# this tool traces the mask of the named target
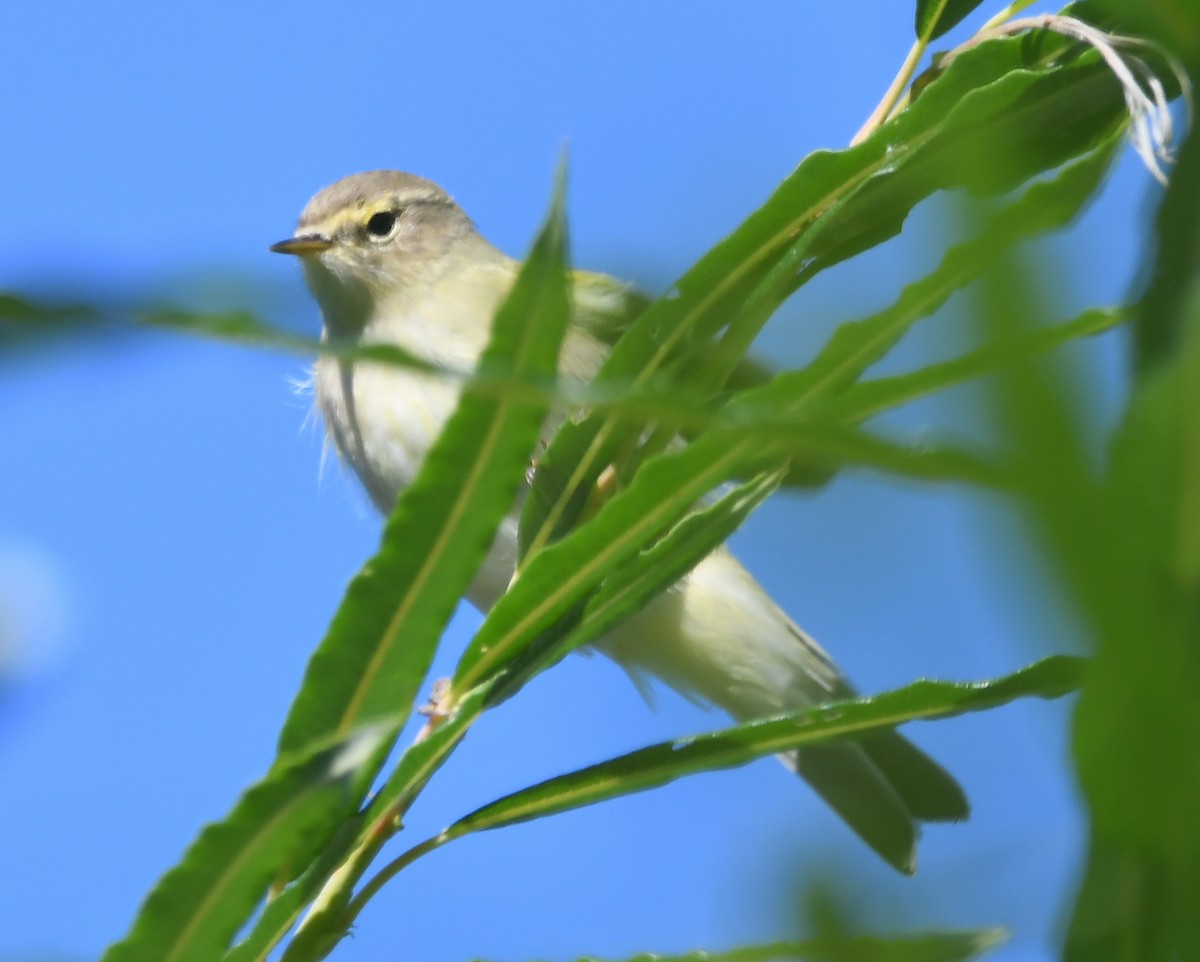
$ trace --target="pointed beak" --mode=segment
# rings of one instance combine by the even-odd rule
[[[295,236],[271,245],[269,249],[273,252],[302,256],[317,254],[329,249],[335,244],[332,240],[320,234],[306,234]]]

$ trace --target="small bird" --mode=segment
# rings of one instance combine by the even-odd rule
[[[515,280],[520,264],[494,247],[443,189],[416,175],[384,170],[351,175],[319,191],[304,208],[293,236],[272,246],[272,251],[299,256],[323,317],[324,336],[398,346],[444,370],[470,373],[486,347],[495,311]],[[827,654],[784,613],[725,548],[718,548],[674,586],[596,645],[637,678],[646,672],[691,698],[718,706],[741,722],[855,694]],[[422,460],[455,408],[462,379],[365,361],[349,362],[326,356],[315,363],[316,398],[330,437],[381,512],[389,513],[399,493],[414,480]],[[816,747],[782,756],[874,850],[901,872],[915,871],[916,822],[962,820],[969,812],[962,790],[948,773],[895,731],[862,740]],[[564,380],[587,381],[598,371],[613,341],[648,302],[637,291],[605,275],[574,272],[572,316],[560,355],[559,374]],[[486,612],[510,585],[517,558],[518,507],[504,522],[466,597]]]

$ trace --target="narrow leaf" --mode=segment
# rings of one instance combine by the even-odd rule
[[[453,714],[408,748],[383,786],[371,800],[366,812],[358,821],[359,831],[347,837],[330,858],[330,862],[341,863],[336,881],[323,889],[289,947],[286,957],[322,957],[318,951],[305,955],[308,948],[334,944],[344,934],[346,909],[354,887],[369,867],[373,859],[392,834],[415,797],[463,738],[486,707],[489,688],[483,685],[460,699]],[[257,962],[284,936],[303,906],[290,901],[287,909],[272,913],[270,905],[244,944],[238,946],[229,962]]]
[[[147,897],[128,936],[105,952],[104,962],[210,962],[222,954],[288,860],[306,860],[319,851],[358,802],[355,787],[360,769],[388,737],[385,727],[357,731],[339,745],[310,757],[276,767],[266,779],[250,789],[224,821],[207,827],[189,849],[180,864],[165,875]]]
[[[0,352],[7,352],[19,347],[31,346],[64,334],[85,332],[103,317],[103,312],[98,305],[45,303],[12,292],[0,291]]]
[[[787,962],[828,962],[841,959],[866,960],[873,962],[966,962],[1004,943],[1009,938],[1004,928],[995,928],[971,931],[934,932],[884,937],[862,935],[801,941],[785,941],[740,947],[723,951],[698,950],[679,954],[643,953],[629,957],[621,962]],[[593,956],[584,956],[575,962],[606,962]]]
[[[1117,85],[1087,52],[1066,66],[1052,66],[1066,46],[1052,39],[1035,53],[1022,37],[989,42],[959,56],[909,108],[862,143],[841,152],[821,151],[809,156],[760,209],[706,255],[665,296],[652,304],[617,344],[598,377],[626,382],[639,390],[661,378],[669,361],[688,345],[709,337],[737,313],[742,303],[789,253],[804,244],[808,263],[791,287],[827,266],[895,235],[913,205],[938,190],[960,185],[983,191],[1006,190],[1028,177],[1061,164],[1096,145],[1122,117],[1123,105]],[[521,555],[562,534],[585,506],[588,491],[630,432],[609,416],[564,425],[541,460],[549,468],[536,479],[521,522]],[[981,155],[1009,159],[1003,167],[978,162]],[[806,236],[818,230],[819,244]]]
[[[1076,340],[1100,334],[1128,320],[1129,312],[1123,308],[1093,308],[1070,321],[1034,330],[1003,343],[993,343],[955,359],[931,365],[910,373],[856,383],[821,407],[822,414],[840,420],[856,423],[915,400],[992,374],[1014,363],[1022,363]]]
[[[993,708],[1023,697],[1056,698],[1078,688],[1083,666],[1079,659],[1056,655],[1000,679],[975,683],[920,681],[901,689],[876,696],[839,701],[698,736],[658,744],[527,788],[490,803],[453,824],[445,833],[453,837],[533,819],[659,786],[689,774],[742,765],[760,757],[842,739],[863,737],[886,732],[910,720],[943,718]]]
[[[572,651],[601,637],[643,607],[689,572],[697,564],[726,541],[749,515],[778,487],[783,472],[774,472],[757,478],[734,489],[714,504],[687,516],[656,543],[613,571],[586,604],[578,620],[553,627],[527,649],[503,675],[489,701],[494,702],[508,696],[533,675],[549,667]]]
[[[953,293],[975,279],[994,262],[1000,253],[1022,238],[1065,226],[1076,216],[1098,188],[1111,165],[1116,138],[1068,166],[1051,179],[1032,185],[1023,195],[994,214],[979,235],[950,249],[934,272],[907,286],[894,304],[866,318],[840,325],[814,360],[799,371],[783,374],[761,390],[744,396],[733,407],[754,406],[764,411],[784,407],[790,410],[848,388],[871,366],[883,358],[916,321],[940,308]]]
[[[917,37],[927,41],[936,39],[953,28],[981,4],[983,0],[917,0],[914,28]]]
[[[544,549],[531,558],[509,590],[496,603],[460,661],[454,677],[454,691],[469,690],[502,670],[542,633],[576,604],[583,602],[610,572],[650,545],[680,519],[701,498],[734,475],[738,466],[761,448],[709,432],[683,450],[670,452],[653,459],[638,473],[631,486],[604,503],[596,515],[563,540]]]

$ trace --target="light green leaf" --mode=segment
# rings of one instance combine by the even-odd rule
[[[881,695],[840,701],[692,737],[659,744],[527,788],[488,804],[453,824],[444,834],[447,839],[541,817],[656,787],[692,773],[743,765],[759,757],[849,738],[857,738],[888,731],[911,720],[942,718],[992,708],[1022,697],[1056,698],[1077,689],[1084,667],[1079,659],[1056,655],[1000,679],[975,683],[923,681]]]
[[[341,864],[336,881],[324,889],[289,946],[284,958],[318,959],[345,934],[346,910],[354,888],[383,846],[393,836],[409,806],[431,777],[457,746],[486,707],[489,687],[483,686],[462,696],[451,716],[443,720],[404,752],[395,768],[357,823],[358,831],[348,835],[330,856],[329,861]],[[313,892],[310,887],[283,909],[273,913],[270,906],[243,944],[230,957],[229,962],[258,962],[284,937]]]
[[[1130,319],[1126,308],[1094,308],[1069,321],[1030,331],[1015,339],[989,345],[952,360],[931,365],[910,373],[856,383],[820,407],[822,414],[836,420],[857,423],[883,412],[928,395],[993,374],[1011,364],[1024,362],[1076,340],[1105,332]]]

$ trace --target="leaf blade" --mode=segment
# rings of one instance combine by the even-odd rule
[[[502,827],[662,785],[688,774],[744,764],[760,757],[850,737],[860,737],[889,730],[908,721],[946,717],[995,707],[1021,697],[1057,698],[1078,688],[1082,674],[1082,659],[1055,655],[999,679],[969,684],[923,681],[880,695],[831,703],[690,738],[662,743],[537,784],[484,806],[454,823],[445,833],[450,837]]]
[[[127,937],[107,950],[103,962],[207,962],[220,956],[278,874],[280,865],[290,858],[306,859],[319,851],[339,823],[357,804],[355,785],[360,768],[387,738],[385,729],[378,727],[357,732],[339,745],[280,766],[245,793],[225,820],[208,826],[193,843],[178,865],[161,878],[144,902]]]

